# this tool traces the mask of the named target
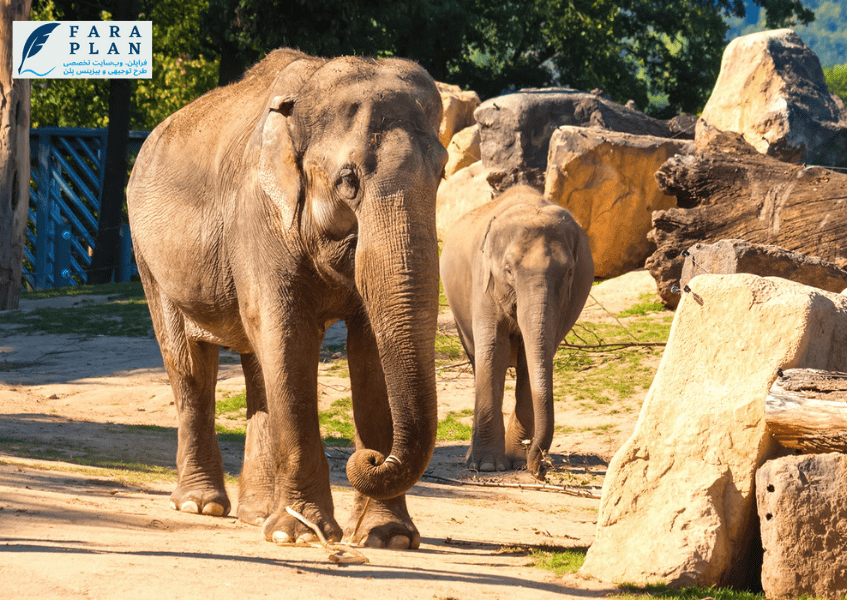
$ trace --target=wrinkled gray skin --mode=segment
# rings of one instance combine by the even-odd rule
[[[252,69],[241,82],[212,91],[171,116],[154,130],[139,154],[128,186],[128,204],[136,257],[165,364],[171,380],[179,417],[177,461],[179,480],[170,502],[176,510],[223,516],[230,511],[214,426],[215,390],[219,345],[239,351],[246,379],[248,425],[237,513],[240,520],[263,526],[265,538],[281,543],[311,541],[313,533],[285,511],[288,505],[319,526],[328,540],[339,540],[343,532],[334,518],[327,460],[322,447],[317,410],[317,374],[320,344],[327,326],[340,318],[346,319],[357,450],[348,463],[348,476],[357,493],[349,532],[369,496],[372,500],[356,537],[367,545],[417,548],[420,537],[408,513],[404,493],[421,477],[433,452],[437,422],[434,359],[438,287],[438,261],[434,214],[436,189],[447,155],[437,138],[442,102],[431,78],[422,68],[408,61],[341,58],[328,61],[290,50],[277,50]]]
[[[446,295],[455,318],[460,338],[474,368],[475,380],[475,403],[472,441],[467,457],[468,467],[482,471],[504,470],[526,466],[537,478],[543,478],[545,470],[543,456],[550,449],[554,427],[552,365],[556,349],[575,322],[583,308],[593,282],[593,263],[586,235],[567,210],[544,200],[539,192],[525,185],[509,189],[496,200],[462,217],[450,231],[441,254],[441,275]],[[506,430],[503,421],[503,401],[506,370],[510,365],[516,368],[516,406]]]

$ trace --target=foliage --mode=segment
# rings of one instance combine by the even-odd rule
[[[729,18],[728,40],[737,37],[781,26],[790,26],[815,53],[824,67],[844,63],[844,57],[847,53],[847,29],[843,26],[847,17],[847,6],[840,0],[802,0],[805,9],[813,13],[815,17],[812,23],[796,17],[781,17],[772,6],[760,11],[752,0],[743,0],[746,7],[746,18]],[[786,0],[775,4],[782,5],[786,4]]]
[[[847,63],[841,65],[837,65],[824,69],[824,74],[827,85],[831,92],[839,96],[843,101],[847,102]]]
[[[204,0],[142,0],[139,20],[153,20],[153,64],[152,79],[133,80],[134,98],[131,117],[131,129],[149,130],[169,115],[217,84],[217,61],[205,58],[201,50],[208,45],[203,42],[200,30],[200,16],[208,10],[208,2]],[[109,80],[101,79],[46,79],[32,83],[32,126],[91,127],[103,128],[108,125]],[[89,2],[75,2],[71,0],[34,0],[31,15],[32,20],[90,20],[111,19],[108,0]]]

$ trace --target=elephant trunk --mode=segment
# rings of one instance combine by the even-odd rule
[[[553,358],[556,348],[555,332],[556,312],[552,304],[552,300],[544,284],[538,284],[532,292],[529,302],[518,301],[517,319],[522,335],[532,399],[534,419],[534,434],[527,452],[527,469],[538,479],[543,479],[546,472],[545,454],[549,451],[552,442],[554,426],[553,391]]]
[[[438,260],[434,218],[434,202],[397,193],[388,200],[370,205],[392,206],[391,211],[361,216],[356,258],[356,285],[363,298],[377,343],[385,377],[393,429],[392,446],[388,458],[375,450],[363,449],[354,453],[347,464],[348,479],[358,492],[376,499],[389,499],[403,494],[419,480],[428,466],[435,444],[437,424],[437,409],[434,367],[434,350],[438,301]]]

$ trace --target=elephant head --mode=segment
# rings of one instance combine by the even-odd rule
[[[278,209],[283,234],[313,259],[314,267],[321,277],[354,287],[361,299],[379,349],[393,420],[393,445],[388,457],[372,450],[358,450],[348,462],[347,473],[353,487],[370,498],[387,499],[400,495],[414,485],[426,469],[434,447],[437,420],[434,368],[434,341],[437,314],[438,264],[434,200],[447,155],[436,136],[441,116],[441,99],[430,76],[416,64],[403,60],[378,60],[346,57],[327,61],[308,59],[293,62],[281,74],[254,135],[258,153],[257,179],[260,187]]]

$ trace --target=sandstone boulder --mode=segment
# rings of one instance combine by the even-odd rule
[[[828,90],[818,58],[791,29],[780,29],[739,37],[730,42],[725,51],[719,76],[712,94],[702,113],[702,118],[717,129],[739,133],[760,152],[786,161],[831,166],[847,166],[847,115],[842,101]]]
[[[435,83],[441,96],[443,108],[443,114],[439,132],[439,140],[446,149],[455,133],[474,124],[474,111],[480,104],[480,99],[475,91],[463,91],[459,86],[440,82]]]
[[[527,184],[543,191],[549,141],[556,128],[564,125],[592,127],[635,134],[669,137],[670,133],[667,125],[636,110],[615,103],[601,96],[564,88],[528,89],[487,100],[473,113],[480,128],[480,150],[484,166],[491,170],[490,181],[498,193],[516,184]]]
[[[609,278],[643,267],[645,260],[655,249],[646,238],[652,227],[652,211],[676,207],[676,198],[661,192],[654,177],[655,171],[673,155],[693,152],[694,142],[581,127],[564,126],[557,129],[551,136],[546,175],[545,197],[568,209],[588,234],[597,277]]]
[[[679,287],[686,285],[693,277],[704,273],[719,274],[750,273],[762,276],[775,276],[832,292],[839,293],[847,288],[847,271],[818,257],[812,257],[772,245],[756,244],[737,239],[715,241],[715,244],[697,243],[689,249],[683,267]]]
[[[463,215],[481,205],[492,200],[493,196],[493,190],[487,180],[488,171],[483,166],[481,162],[477,162],[467,167],[462,169],[448,179],[442,181],[437,192],[436,209],[436,224],[439,239],[443,239],[455,222]]]
[[[643,584],[661,581],[673,586],[754,585],[760,580],[761,555],[754,489],[755,472],[767,460],[783,452],[767,433],[764,418],[765,399],[779,368],[802,366],[832,370],[847,370],[847,297],[776,278],[741,275],[700,275],[689,282],[691,292],[684,295],[675,314],[668,343],[659,368],[644,403],[634,433],[611,460],[604,483],[595,540],[587,554],[581,573],[607,581]]]
[[[835,599],[843,598],[847,592],[847,554],[843,551],[847,540],[847,455],[838,453],[789,456],[766,462],[756,474],[756,492],[764,553],[762,576],[762,586],[767,598],[797,598],[802,596]]]
[[[445,177],[449,178],[458,171],[480,160],[481,159],[479,129],[477,125],[473,125],[464,129],[455,134],[447,147],[448,153],[448,160],[445,167]]]

